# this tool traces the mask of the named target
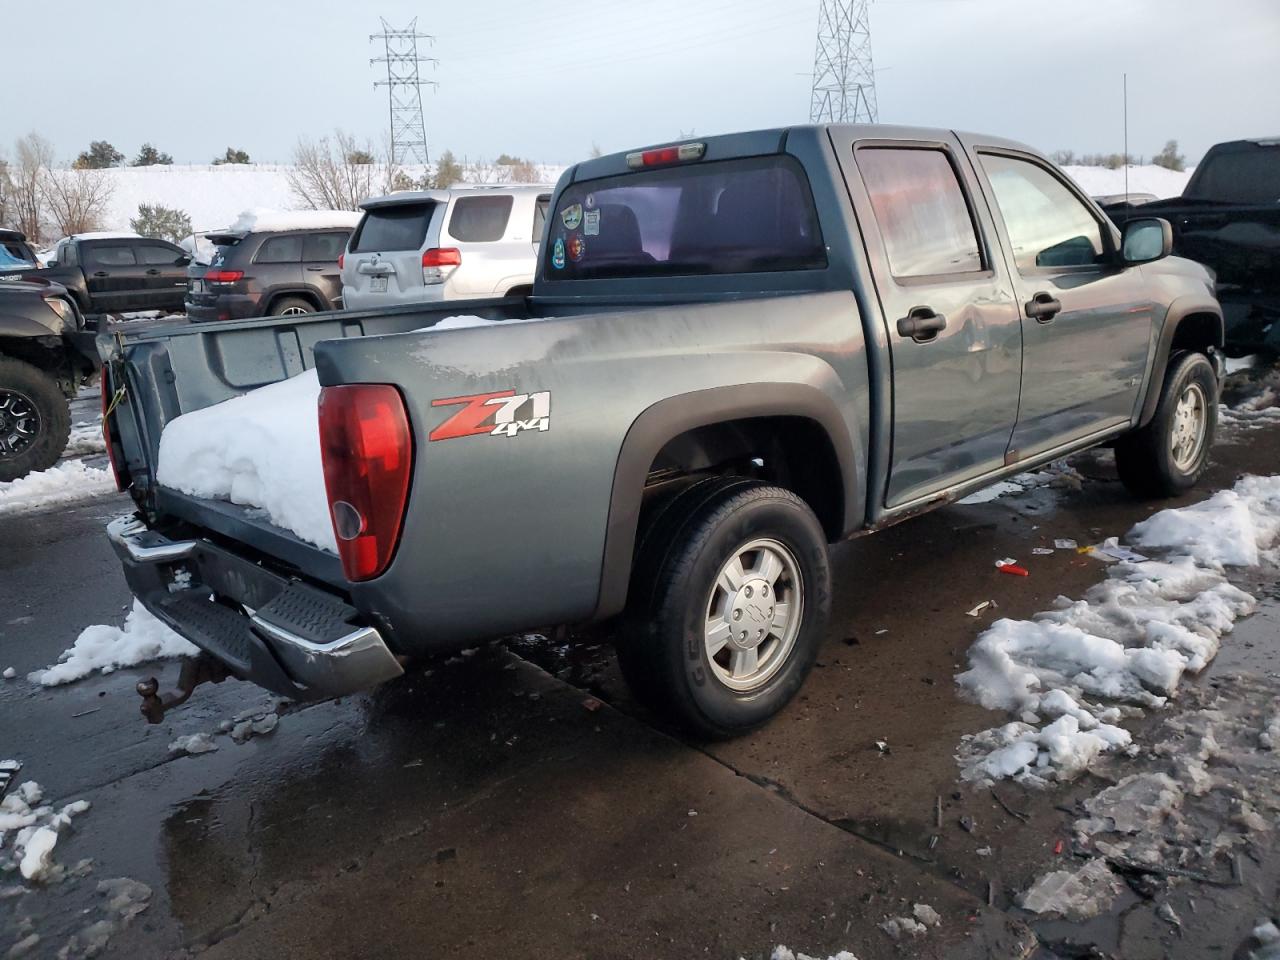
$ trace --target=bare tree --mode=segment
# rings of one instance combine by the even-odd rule
[[[52,223],[63,237],[101,229],[114,186],[107,174],[101,169],[73,167],[65,170],[52,171],[46,169],[40,180],[42,198]]]
[[[294,152],[294,167],[286,174],[291,190],[299,203],[310,209],[358,210],[361,202],[378,193],[384,171],[373,159],[371,144],[359,145],[353,136],[336,129],[333,138],[323,137],[318,141],[300,139]]]
[[[0,151],[0,226],[4,226],[9,222],[8,217],[12,189],[10,177],[8,160],[4,154]]]
[[[8,171],[9,193],[9,220],[35,244],[42,241],[43,180],[52,166],[54,154],[52,144],[34,132],[15,141],[14,160]]]

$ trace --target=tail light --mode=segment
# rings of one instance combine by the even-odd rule
[[[340,271],[344,268],[345,262],[345,252],[339,254],[337,263]]]
[[[113,441],[110,423],[116,404],[116,393],[111,387],[110,380],[108,374],[108,368],[104,366],[100,375],[101,408],[102,414],[102,431],[110,466],[117,490],[124,491],[130,485],[117,461],[116,449]]]
[[[630,168],[637,169],[701,160],[705,155],[706,143],[697,142],[631,153],[627,155],[627,161]]]
[[[319,404],[319,423],[323,469],[330,512],[344,573],[352,582],[371,580],[386,569],[396,551],[407,503],[412,457],[412,441],[405,406],[397,389],[391,385],[359,384],[323,388]]]
[[[422,256],[422,271],[424,284],[431,285],[443,283],[452,271],[462,263],[461,251],[455,248],[433,248],[425,251]]]
[[[204,280],[208,283],[213,284],[230,284],[241,280],[244,276],[244,271],[240,270],[228,270],[212,269],[205,272]]]

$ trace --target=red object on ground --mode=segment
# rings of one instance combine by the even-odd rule
[[[1054,849],[1054,855],[1061,855],[1064,848],[1064,841],[1060,839],[1056,843]]]
[[[1030,572],[1018,564],[1003,564],[996,566],[998,570],[1003,573],[1016,576],[1028,577]]]

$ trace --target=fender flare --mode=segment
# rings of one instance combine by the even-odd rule
[[[639,524],[639,512],[649,467],[662,448],[675,437],[692,429],[736,420],[767,417],[797,417],[815,421],[827,435],[838,461],[844,496],[844,528],[851,529],[851,515],[861,507],[856,491],[857,471],[853,443],[843,417],[832,399],[817,388],[802,383],[753,383],[718,387],[672,396],[645,409],[633,422],[624,439],[615,468],[603,554],[600,588],[593,619],[600,620],[621,612],[625,607],[630,583],[633,555]]]
[[[1176,333],[1183,320],[1192,315],[1211,315],[1217,319],[1217,332],[1212,346],[1221,351],[1225,337],[1223,316],[1220,304],[1213,297],[1185,296],[1173,301],[1166,314],[1166,318],[1157,343],[1146,394],[1140,414],[1137,426],[1144,427],[1153,419],[1160,397]]]
[[[335,309],[331,306],[326,306],[323,297],[307,287],[282,286],[269,289],[263,296],[261,317],[270,316],[269,311],[275,302],[282,298],[293,297],[305,300],[316,308],[317,312],[325,312]]]

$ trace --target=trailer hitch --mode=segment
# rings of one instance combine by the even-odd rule
[[[206,654],[183,659],[176,692],[159,695],[159,683],[156,678],[150,677],[137,683],[136,690],[142,700],[140,711],[149,724],[160,724],[168,710],[184,703],[190,698],[196,687],[204,683],[220,683],[232,675],[224,665]]]

